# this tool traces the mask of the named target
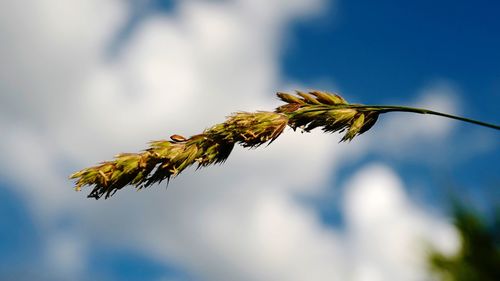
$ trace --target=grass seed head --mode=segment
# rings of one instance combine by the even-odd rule
[[[84,186],[92,186],[93,188],[88,197],[98,199],[102,197],[107,198],[113,195],[117,191],[128,185],[132,185],[139,189],[173,178],[191,165],[196,164],[198,168],[224,162],[229,156],[234,146],[238,144],[244,147],[255,148],[265,144],[269,144],[279,137],[287,125],[294,129],[300,127],[307,131],[320,127],[327,132],[347,131],[341,141],[351,140],[356,136],[368,130],[377,121],[378,112],[353,107],[348,102],[338,95],[319,91],[303,92],[297,91],[295,95],[286,93],[277,93],[278,98],[282,100],[285,104],[279,107],[273,112],[237,112],[227,117],[225,122],[215,125],[201,133],[188,138],[175,134],[171,136],[169,140],[152,141],[147,149],[139,153],[128,153],[118,154],[114,159],[92,167],[86,168],[71,175],[70,178],[76,180],[75,189],[79,190]]]
[[[357,105],[350,104],[344,99],[338,95],[320,91],[313,91],[306,93],[298,91],[295,98],[292,94],[280,93],[277,95],[288,104],[277,107],[276,112],[280,112],[289,115],[289,121],[288,125],[295,129],[300,127],[307,131],[320,127],[326,132],[336,132],[347,131],[340,141],[350,141],[356,136],[367,131],[374,125],[378,117],[378,113],[364,108],[356,108]]]

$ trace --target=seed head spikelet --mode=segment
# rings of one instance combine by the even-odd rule
[[[80,191],[83,186],[94,186],[88,197],[98,199],[102,197],[107,198],[115,194],[119,190],[128,185],[135,186],[138,190],[175,177],[194,163],[199,168],[222,163],[228,158],[235,144],[248,148],[256,148],[264,144],[270,144],[279,137],[287,125],[294,130],[299,128],[306,132],[319,128],[326,132],[346,132],[340,141],[350,141],[357,136],[369,130],[376,122],[380,114],[395,111],[438,115],[500,130],[499,126],[479,121],[424,109],[398,106],[369,106],[358,104],[351,104],[339,95],[320,91],[301,92],[297,91],[295,95],[281,92],[277,93],[278,98],[285,103],[272,112],[263,111],[255,112],[236,112],[227,117],[225,122],[212,126],[200,134],[187,138],[177,134],[170,136],[170,140],[160,140],[150,142],[149,147],[140,153],[124,153],[116,155],[114,159],[92,167],[86,168],[71,175],[70,178],[76,180],[75,189]]]
[[[287,114],[290,119],[288,125],[294,129],[301,128],[308,133],[313,129],[320,127],[326,132],[340,132],[347,131],[341,141],[350,141],[356,136],[365,132],[374,125],[378,117],[379,113],[375,110],[366,109],[362,108],[356,109],[344,99],[338,95],[319,91],[312,91],[308,93],[297,91],[297,97],[286,93],[278,93],[278,97],[287,104],[277,107],[276,112],[281,112]],[[364,117],[369,116],[369,118]]]

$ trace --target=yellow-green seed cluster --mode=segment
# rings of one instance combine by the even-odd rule
[[[294,129],[301,128],[307,132],[313,129],[320,127],[326,132],[340,132],[347,131],[341,141],[348,141],[370,129],[375,123],[379,114],[377,111],[365,108],[356,108],[357,105],[350,104],[344,99],[338,95],[319,91],[312,91],[308,93],[297,91],[297,95],[293,95],[285,93],[277,93],[278,97],[287,104],[277,108],[276,112],[285,112],[290,118],[288,125]]]

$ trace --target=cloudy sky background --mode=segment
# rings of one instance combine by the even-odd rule
[[[409,4],[397,1],[257,0],[212,1],[38,0],[29,2],[9,0],[0,2],[0,280],[227,280],[428,280],[424,254],[431,246],[453,254],[459,240],[446,213],[449,193],[457,194],[484,212],[498,194],[500,145],[495,131],[434,117],[399,114],[384,116],[372,130],[349,144],[338,144],[339,136],[319,133],[301,134],[289,130],[269,147],[249,151],[238,147],[224,165],[186,172],[171,182],[167,192],[164,185],[139,192],[124,189],[110,199],[97,201],[84,198],[89,190],[74,192],[68,174],[122,152],[143,150],[148,140],[163,139],[175,133],[189,136],[223,120],[226,115],[237,110],[270,110],[280,104],[273,95],[277,90],[316,89],[339,92],[352,102],[422,106],[497,123],[500,86],[500,20],[494,11],[500,7],[491,1],[421,1]]]

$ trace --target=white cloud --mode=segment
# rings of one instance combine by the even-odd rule
[[[409,161],[417,161],[421,163],[434,164],[440,160],[443,164],[451,158],[447,157],[439,158],[427,156],[432,155],[445,155],[458,121],[432,115],[398,112],[391,112],[381,115],[373,128],[354,140],[356,147],[350,146],[346,147],[346,152],[351,156],[351,160],[359,159],[368,153],[378,153],[394,159]],[[451,114],[460,115],[461,102],[459,97],[460,89],[452,83],[445,80],[441,80],[427,84],[421,89],[417,91],[414,101],[399,101],[388,104],[401,105],[407,105],[411,107],[423,108]],[[477,152],[484,148],[478,145],[468,145],[465,150]]]
[[[84,242],[85,240],[80,237],[75,237],[75,234],[70,234],[54,233],[50,235],[46,245],[46,256],[44,262],[46,267],[53,273],[57,273],[57,278],[61,278],[61,280],[78,280],[79,278],[84,272],[86,265],[84,261],[85,254],[87,254],[86,247],[89,247]]]
[[[412,145],[417,141],[424,139],[432,141],[439,141],[449,135],[456,121],[440,117],[429,115],[421,116],[423,115],[410,114],[400,113],[402,114],[392,113],[394,114],[383,126],[380,131],[379,135],[385,136],[390,145],[401,146],[406,144],[406,146]],[[444,81],[440,81],[429,85],[420,91],[417,99],[411,106],[444,112],[450,114],[458,114],[459,108],[458,89],[449,82]]]
[[[395,173],[388,167],[378,164],[373,164],[362,169],[352,178],[345,188],[347,193],[345,201],[348,243],[353,249],[355,264],[353,269],[354,273],[354,280],[423,280],[427,280],[425,258],[430,245],[446,253],[452,253],[459,246],[458,236],[454,228],[443,219],[434,216],[417,206],[408,198],[403,189],[403,184]]]
[[[57,105],[64,105],[67,101],[75,98],[74,87],[93,64],[102,59],[107,42],[112,39],[113,34],[125,17],[125,10],[120,0],[100,1],[96,0],[86,1],[68,1],[46,0],[35,1],[27,7],[25,3],[13,0],[7,0],[1,2],[0,19],[0,56],[2,63],[0,70],[0,94],[2,98],[0,116],[8,120],[25,120],[39,126],[45,122],[56,122],[65,111]]]
[[[349,265],[354,263],[360,274],[374,272],[382,277],[400,266],[399,257],[408,258],[398,247],[406,247],[415,232],[425,232],[426,226],[446,227],[442,221],[424,213],[407,201],[395,176],[383,169],[365,171],[392,186],[387,189],[366,190],[355,180],[346,204],[350,234],[346,236],[323,225],[314,209],[298,203],[293,196],[297,193],[320,196],[330,174],[346,156],[345,145],[337,145],[338,138],[316,132],[312,134],[285,134],[270,147],[249,152],[238,147],[224,167],[213,167],[195,172],[190,170],[173,181],[168,193],[158,187],[137,193],[130,189],[121,191],[113,200],[95,202],[82,198],[85,194],[72,192],[66,177],[69,172],[64,164],[90,165],[119,151],[134,151],[142,149],[148,139],[164,138],[173,133],[193,134],[216,122],[235,109],[250,110],[272,108],[272,93],[283,84],[278,62],[285,24],[292,20],[319,12],[325,1],[179,1],[173,16],[154,16],[142,22],[113,61],[104,56],[109,43],[128,13],[126,5],[119,1],[45,1],[26,9],[13,1],[0,4],[1,35],[0,57],[8,62],[0,66],[1,95],[1,128],[6,134],[0,143],[2,175],[17,183],[38,216],[39,222],[47,237],[48,259],[61,266],[61,275],[79,271],[86,266],[77,257],[85,254],[86,241],[96,241],[120,247],[131,247],[163,260],[173,261],[208,280],[333,280],[359,279]],[[385,222],[390,229],[407,237],[388,252],[382,252],[367,242],[368,226]],[[72,230],[81,234],[70,239],[52,228],[62,215],[70,215],[77,223]],[[378,227],[375,244],[388,241],[382,228]],[[386,200],[382,206],[370,197]],[[406,276],[408,267],[404,265],[400,276]],[[359,204],[372,210],[355,208]],[[374,258],[379,254],[383,259],[379,262]],[[401,216],[391,216],[391,209]],[[436,239],[432,234],[423,238]]]

